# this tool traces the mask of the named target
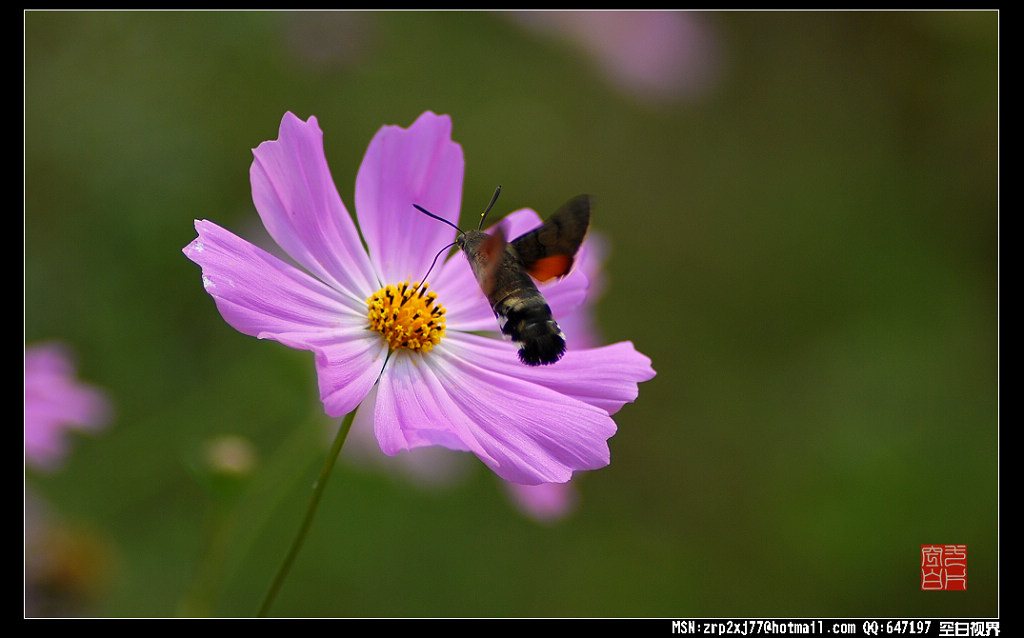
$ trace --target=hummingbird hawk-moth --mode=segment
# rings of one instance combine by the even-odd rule
[[[591,197],[585,194],[574,197],[561,207],[540,226],[507,243],[499,226],[491,235],[479,229],[458,232],[456,243],[465,255],[497,319],[501,332],[519,346],[519,358],[525,364],[533,366],[556,363],[566,351],[565,337],[552,315],[550,308],[532,279],[544,282],[564,276],[570,272],[577,252],[588,230],[591,208]],[[500,191],[499,186],[481,217],[480,228],[486,215],[494,205]],[[453,225],[417,205],[413,205],[420,211]]]

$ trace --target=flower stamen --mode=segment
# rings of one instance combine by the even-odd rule
[[[445,308],[439,304],[435,304],[437,293],[426,291],[429,284],[411,283],[407,281],[399,284],[389,284],[379,290],[367,299],[370,328],[381,333],[387,342],[392,352],[401,348],[407,348],[417,352],[428,352],[441,341],[445,334]]]

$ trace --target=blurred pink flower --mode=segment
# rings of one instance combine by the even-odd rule
[[[203,269],[203,284],[227,322],[243,333],[314,352],[322,402],[328,415],[338,417],[357,409],[353,429],[372,427],[386,455],[430,445],[472,452],[504,480],[526,484],[568,481],[574,471],[601,468],[611,461],[607,441],[617,429],[610,415],[637,396],[637,383],[655,376],[649,359],[627,342],[570,352],[556,365],[535,367],[521,365],[514,344],[480,334],[497,332],[496,322],[466,260],[460,254],[438,265],[429,288],[416,289],[438,249],[452,240],[453,229],[413,210],[416,203],[455,223],[460,206],[464,164],[461,147],[450,139],[451,119],[426,112],[408,129],[385,125],[372,140],[356,178],[355,203],[361,236],[336,190],[323,153],[322,134],[314,117],[305,122],[288,112],[283,118],[278,139],[259,145],[251,171],[254,202],[270,235],[308,274],[208,221],[196,220],[197,237],[183,252]],[[583,302],[587,277],[573,273],[545,291],[556,317]]]
[[[477,465],[471,463],[471,457],[455,451],[440,447],[426,447],[412,450],[408,453],[391,456],[380,455],[380,446],[375,437],[372,428],[354,428],[350,432],[346,440],[342,455],[345,461],[363,469],[382,472],[390,476],[397,476],[415,486],[429,491],[440,490],[452,487],[463,482],[477,469]],[[332,439],[337,426],[334,424],[327,436],[327,444]]]
[[[624,92],[644,100],[695,99],[712,88],[719,74],[721,59],[717,38],[702,12],[677,11],[525,11],[512,13],[521,23],[537,30],[562,34],[590,55],[614,85]]]
[[[505,483],[507,494],[514,506],[523,514],[539,522],[546,523],[554,523],[567,517],[576,508],[579,498],[579,494],[572,482],[561,484],[552,483],[536,485],[523,485],[511,483]]]
[[[48,343],[25,348],[25,461],[35,468],[48,471],[59,469],[67,453],[67,432],[71,430],[94,431],[104,427],[110,419],[110,406],[104,394],[97,389],[77,381],[71,355],[63,345]]]

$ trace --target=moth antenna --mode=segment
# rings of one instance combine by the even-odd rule
[[[478,226],[478,230],[482,229],[483,222],[486,216],[494,206],[499,195],[501,191],[501,185],[498,185],[489,203],[486,208],[481,214],[481,218],[480,222]]]
[[[456,225],[448,220],[441,217],[430,212],[421,206],[417,204],[413,204],[414,208],[434,219],[442,222],[450,226],[460,233],[462,233],[461,229]]]

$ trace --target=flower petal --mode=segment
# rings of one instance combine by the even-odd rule
[[[386,360],[388,351],[387,343],[374,332],[370,336],[358,339],[338,340],[321,347],[309,348],[314,351],[320,397],[326,413],[333,417],[340,417],[357,408],[366,397],[376,383]],[[297,348],[302,345],[285,343]]]
[[[559,324],[566,336],[567,349],[574,350],[595,347],[605,342],[595,321],[594,306],[602,294],[606,285],[602,267],[609,251],[607,239],[597,231],[592,231],[588,235],[577,256],[577,268],[587,276],[588,284],[585,302],[571,312],[558,318]]]
[[[379,287],[373,268],[362,246],[353,221],[341,200],[330,174],[323,148],[323,135],[314,116],[305,123],[289,112],[282,119],[278,139],[262,143],[253,151],[254,159],[250,172],[254,203],[270,235],[292,258],[323,281],[357,299],[363,299]]]
[[[446,354],[436,347],[426,365],[411,365],[411,358],[397,360],[394,367],[381,376],[376,403],[375,419],[380,446],[388,454],[425,445],[440,445],[457,449],[469,449],[503,479],[522,484],[562,483],[570,479],[574,471],[594,469],[608,465],[610,457],[607,441],[616,431],[615,423],[605,411],[537,383],[493,372],[477,365],[480,354],[471,344],[450,345]]]
[[[203,268],[204,287],[214,299],[223,318],[236,329],[248,335],[276,340],[292,348],[310,350],[315,353],[319,384],[326,411],[332,416],[340,416],[350,411],[366,396],[380,372],[387,347],[380,335],[366,330],[366,301],[355,301],[307,274],[212,223],[201,219],[195,225],[200,236],[184,249],[185,255]]]
[[[631,402],[638,396],[638,383],[653,378],[655,374],[649,358],[636,350],[631,342],[621,342],[601,347],[569,351],[555,364],[544,366],[527,366],[519,362],[514,344],[501,340],[491,339],[477,335],[460,333],[455,340],[460,344],[466,344],[474,349],[474,362],[480,366],[501,375],[543,385],[568,396],[599,408],[613,415],[626,403]]]
[[[454,450],[469,451],[470,447],[457,435],[446,429],[436,427],[437,416],[448,409],[450,401],[444,388],[439,383],[422,355],[403,351],[394,353],[376,388],[376,398],[374,404],[374,429],[382,450],[388,455],[425,446],[440,445]]]
[[[365,326],[365,310],[361,310],[358,303],[318,280],[217,225],[204,219],[194,222],[199,236],[183,250],[187,257],[202,267],[204,288],[213,297],[226,321],[238,330],[248,335],[273,338],[282,333],[309,332],[317,333],[329,328],[336,328],[344,317],[354,324],[359,318]]]
[[[371,258],[384,282],[417,281],[423,277],[436,253],[455,238],[452,228],[417,211],[412,204],[416,204],[453,223],[457,223],[461,201],[464,161],[461,146],[451,141],[451,119],[425,111],[407,130],[396,126],[383,126],[371,142],[358,172],[355,191],[357,217]]]
[[[531,231],[541,225],[543,221],[538,213],[531,209],[527,208],[523,208],[509,213],[496,225],[500,226],[505,234],[506,238],[513,239],[517,238]]]

